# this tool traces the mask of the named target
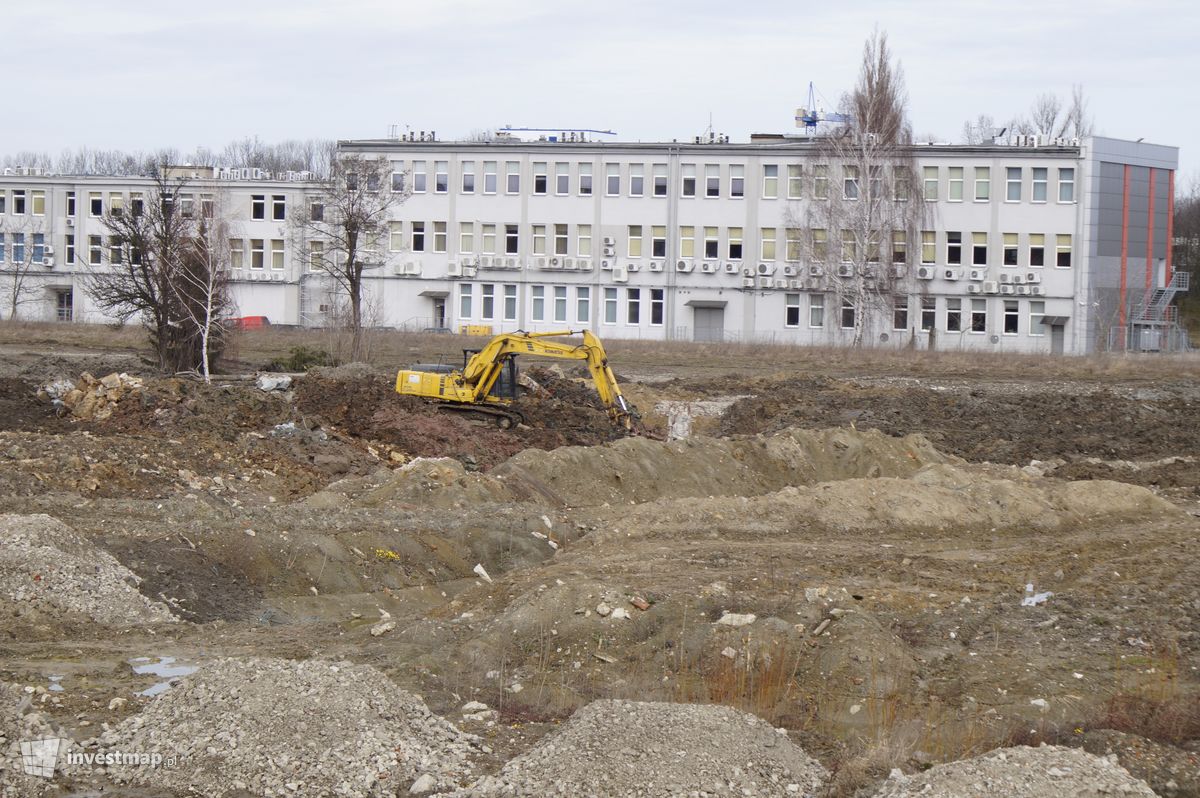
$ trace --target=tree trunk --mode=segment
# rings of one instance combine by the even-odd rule
[[[354,280],[351,284],[350,298],[351,308],[352,339],[351,346],[351,362],[358,362],[362,357],[362,341],[363,337],[361,307],[361,284],[360,280]]]

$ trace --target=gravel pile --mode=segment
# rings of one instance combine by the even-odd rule
[[[452,794],[454,798],[485,798],[493,796],[604,798],[674,796],[792,796],[813,796],[827,774],[823,767],[770,725],[756,716],[723,706],[601,700],[580,708],[564,726],[526,753],[508,762],[498,774],[484,777],[469,788]]]
[[[414,785],[424,792],[454,788],[472,777],[469,755],[478,747],[478,741],[429,711],[421,699],[397,687],[375,668],[343,662],[249,658],[212,660],[202,671],[150,703],[144,711],[83,745],[87,748],[155,752],[178,758],[172,768],[112,767],[109,776],[116,781],[214,796],[241,790],[257,796],[406,796]]]
[[[29,798],[42,795],[50,791],[50,781],[24,774],[20,742],[57,737],[56,731],[45,716],[36,710],[36,696],[21,686],[0,682],[0,798]]]
[[[1102,798],[1113,796],[1139,796],[1154,798],[1156,794],[1142,781],[1133,777],[1112,758],[1098,757],[1076,749],[1043,745],[1039,748],[1019,747],[996,750],[975,758],[939,765],[922,774],[906,777],[894,771],[875,798],[961,798],[966,795],[975,798]]]
[[[66,525],[47,515],[10,515],[0,515],[0,603],[13,602],[15,610],[27,608],[55,615],[67,612],[81,614],[103,624],[133,625],[178,621],[164,604],[147,599],[136,588],[141,579],[110,555],[76,533]]]

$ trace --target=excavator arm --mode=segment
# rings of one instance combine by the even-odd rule
[[[497,335],[467,361],[462,371],[444,374],[416,371],[400,371],[397,377],[396,389],[398,393],[418,396],[442,402],[475,405],[506,403],[490,395],[506,364],[514,356],[523,354],[535,356],[585,361],[600,399],[612,421],[628,431],[633,427],[634,411],[624,399],[601,342],[594,334],[586,330],[582,331],[582,344],[571,344],[553,339],[581,334],[574,331],[561,331],[530,333],[522,332]]]

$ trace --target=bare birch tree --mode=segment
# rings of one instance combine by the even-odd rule
[[[229,236],[228,223],[214,205],[203,208],[194,233],[180,252],[181,261],[175,266],[176,278],[170,282],[175,301],[189,328],[194,329],[199,338],[199,371],[205,382],[211,382],[212,360],[224,349],[224,327],[219,323],[232,303],[229,288]]]
[[[873,320],[890,317],[898,296],[907,300],[908,269],[918,237],[925,204],[920,199],[911,131],[906,112],[907,97],[901,66],[893,63],[885,33],[875,33],[865,44],[858,82],[844,109],[851,121],[816,141],[815,189],[802,214],[791,215],[803,229],[802,245],[811,263],[822,268],[823,288],[836,299],[835,318],[853,329],[852,345],[862,346]]]
[[[326,274],[349,307],[344,322],[351,335],[350,358],[357,361],[364,356],[363,328],[365,315],[364,281],[369,273],[382,269],[388,242],[390,211],[408,197],[407,181],[393,185],[390,161],[356,155],[347,155],[336,158],[329,178],[321,182],[321,188],[309,197],[309,207],[291,215],[291,232],[296,241],[296,251],[301,252],[309,268]]]

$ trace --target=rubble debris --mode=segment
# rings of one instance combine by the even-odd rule
[[[83,372],[72,390],[58,396],[67,412],[74,418],[80,420],[103,420],[112,416],[116,405],[125,397],[140,394],[145,386],[143,380],[125,373],[112,373],[98,379],[88,372]]]
[[[753,624],[757,620],[757,616],[753,613],[741,614],[725,611],[720,619],[714,622],[719,625],[725,625],[737,627]]]

